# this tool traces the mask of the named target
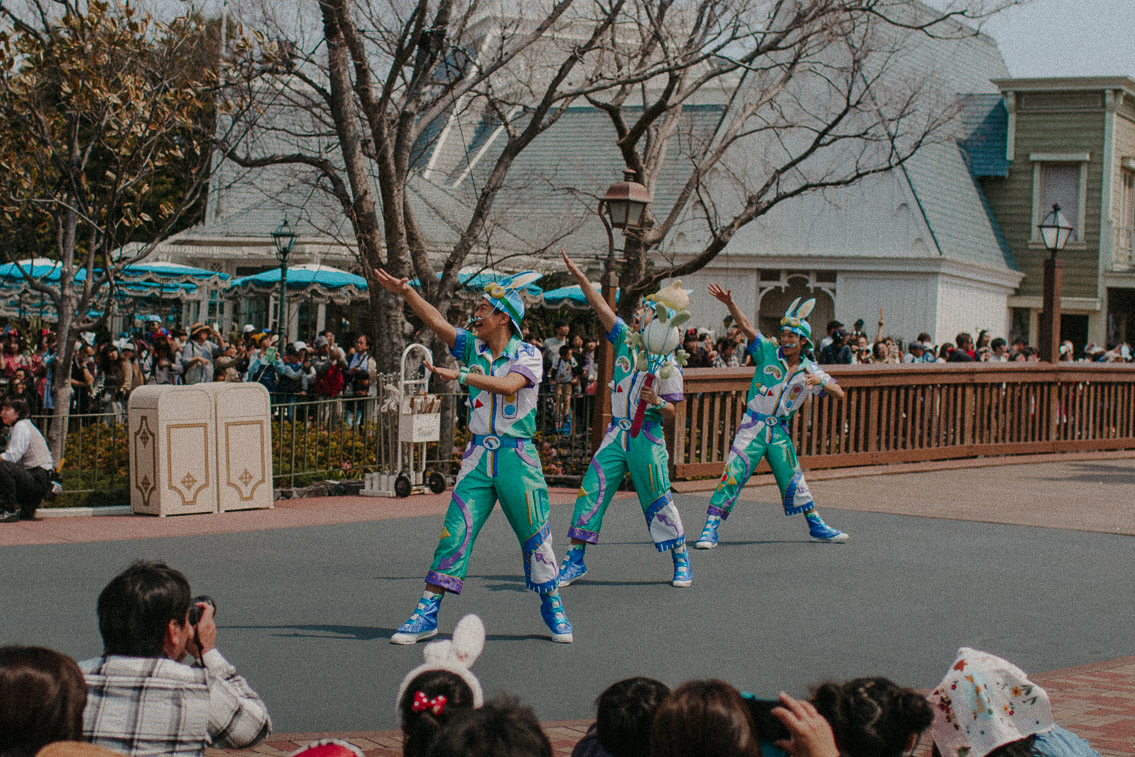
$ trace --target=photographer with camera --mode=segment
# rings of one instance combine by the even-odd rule
[[[84,739],[126,755],[144,757],[201,757],[207,747],[244,748],[260,743],[271,731],[271,721],[264,703],[216,648],[215,604],[207,597],[192,597],[186,576],[162,563],[138,561],[114,578],[99,595],[97,606],[100,633],[104,643],[104,656],[80,663],[88,690],[83,729]],[[195,658],[193,664],[182,663],[190,654]]]

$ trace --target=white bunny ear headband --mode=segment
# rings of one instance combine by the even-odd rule
[[[445,670],[458,676],[467,683],[472,691],[474,708],[480,708],[483,703],[483,692],[480,682],[470,669],[483,650],[486,636],[484,624],[477,615],[471,614],[464,617],[457,623],[451,640],[432,641],[423,648],[424,663],[410,671],[402,681],[395,700],[396,714],[401,724],[402,718],[400,704],[409,685],[416,677],[425,672],[433,670]]]

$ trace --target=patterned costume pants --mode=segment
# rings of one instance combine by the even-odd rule
[[[521,546],[527,587],[542,594],[553,592],[558,586],[558,563],[552,549],[552,540],[548,523],[549,508],[547,487],[535,447],[529,439],[512,439],[505,437],[485,437],[476,439],[467,447],[431,567],[426,576],[426,582],[457,594],[461,593],[474,543],[481,529],[498,501]]]
[[[813,497],[805,481],[792,442],[780,421],[774,417],[757,417],[747,414],[733,443],[720,480],[711,498],[707,514],[720,516],[723,520],[727,519],[742,489],[763,457],[767,459],[780,491],[786,516],[814,510]]]
[[[585,475],[575,506],[568,537],[590,544],[597,544],[604,516],[613,497],[628,470],[640,502],[651,537],[658,551],[669,550],[684,543],[685,537],[679,513],[671,498],[668,471],[668,457],[660,424],[644,424],[638,437],[630,438],[629,431],[632,422],[624,419],[611,424]]]

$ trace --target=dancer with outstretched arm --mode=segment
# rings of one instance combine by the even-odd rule
[[[676,318],[683,312],[688,319],[688,292],[679,288],[679,281],[647,299],[651,301],[637,311],[632,328],[616,315],[597,290],[565,253],[562,259],[597,314],[608,341],[612,342],[614,358],[610,390],[611,421],[587,470],[580,489],[568,534],[572,543],[560,568],[560,586],[565,586],[583,577],[588,570],[584,562],[585,547],[598,543],[604,515],[625,474],[630,473],[651,537],[658,552],[670,551],[673,559],[673,586],[689,587],[693,580],[680,516],[671,496],[667,453],[662,427],[663,418],[673,419],[675,403],[683,401],[681,359],[672,353],[657,356],[659,385],[654,387],[654,372],[649,370],[646,344],[643,339],[650,324],[663,335],[674,329],[673,344],[677,344]],[[638,429],[634,428],[636,412],[645,403]]]
[[[428,366],[433,373],[468,387],[469,426],[472,436],[463,459],[434,558],[426,577],[426,589],[411,616],[391,638],[393,644],[410,644],[436,635],[438,610],[445,592],[460,594],[475,540],[498,500],[520,544],[527,587],[537,592],[541,599],[541,615],[556,642],[573,642],[573,629],[565,613],[558,589],[558,569],[548,522],[549,511],[548,492],[538,454],[532,440],[543,364],[541,352],[521,340],[521,323],[525,309],[519,290],[540,276],[529,271],[488,286],[466,329],[453,326],[407,282],[376,268],[377,282],[390,292],[403,297],[418,317],[445,343],[462,366],[459,370]]]
[[[711,498],[705,525],[695,547],[702,550],[717,546],[719,526],[729,516],[743,487],[763,457],[768,461],[780,491],[786,516],[804,513],[812,540],[839,544],[849,540],[848,534],[827,525],[816,511],[812,495],[805,481],[787,427],[792,417],[811,394],[831,393],[842,400],[845,391],[818,365],[802,355],[804,347],[811,344],[811,330],[806,318],[815,306],[812,298],[802,304],[797,297],[780,322],[781,330],[778,344],[760,335],[732,298],[730,291],[711,283],[709,293],[727,306],[735,322],[750,341],[748,349],[754,360],[755,368],[743,418],[728,455],[722,476]]]

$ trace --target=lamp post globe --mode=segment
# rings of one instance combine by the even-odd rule
[[[1042,241],[1049,254],[1044,264],[1042,310],[1040,320],[1039,350],[1041,359],[1051,363],[1058,363],[1061,326],[1060,302],[1062,295],[1062,274],[1063,262],[1056,257],[1071,238],[1075,229],[1062,212],[1058,202],[1037,226]]]
[[[281,346],[287,341],[287,325],[288,321],[286,303],[287,271],[287,260],[295,244],[297,237],[289,225],[286,215],[281,223],[271,234],[274,243],[276,256],[280,263],[280,286],[277,331],[280,335]]]

